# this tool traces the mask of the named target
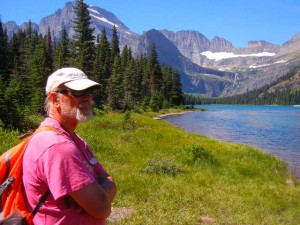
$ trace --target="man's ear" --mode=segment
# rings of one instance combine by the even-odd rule
[[[56,92],[52,92],[49,94],[49,98],[51,102],[52,102],[55,107],[58,107],[59,105],[58,97]]]

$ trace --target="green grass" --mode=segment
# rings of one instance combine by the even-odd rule
[[[300,218],[300,188],[299,181],[294,181],[294,185],[287,185],[286,180],[291,177],[287,172],[287,164],[273,156],[246,145],[228,143],[196,134],[189,133],[162,120],[153,120],[157,113],[135,114],[127,115],[115,113],[108,113],[94,118],[92,122],[81,124],[76,131],[87,141],[99,160],[116,181],[118,188],[118,193],[113,204],[114,208],[134,208],[134,213],[112,224],[188,224],[200,224],[200,219],[205,216],[213,218],[215,224],[299,224]],[[5,137],[11,141],[10,136],[6,133],[3,140],[5,143]]]

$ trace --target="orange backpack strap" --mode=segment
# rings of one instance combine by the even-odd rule
[[[5,153],[0,156],[1,163],[0,164],[0,202],[0,207],[2,211],[2,215],[4,218],[11,214],[12,212],[16,210],[27,219],[28,224],[32,224],[32,218],[41,206],[48,196],[49,196],[50,192],[45,193],[43,197],[38,205],[36,210],[34,210],[33,214],[27,210],[27,206],[22,179],[22,164],[24,153],[30,140],[34,133],[35,133],[47,130],[51,130],[55,132],[59,132],[56,128],[48,126],[41,126],[32,134],[27,138],[15,146],[10,149]]]
[[[58,131],[58,129],[52,126],[40,126],[39,129],[38,127],[34,133],[40,132],[41,131],[50,130],[54,131],[58,133],[60,133],[60,131]]]

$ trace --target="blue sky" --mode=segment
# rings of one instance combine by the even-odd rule
[[[150,29],[167,29],[172,31],[189,30],[195,30],[201,33],[211,40],[215,36],[221,37],[231,42],[236,47],[246,47],[248,41],[257,40],[265,40],[272,43],[281,45],[300,32],[300,0],[85,0],[86,3],[103,8],[113,13],[128,27],[133,31],[139,34]],[[19,25],[30,20],[39,24],[41,18],[49,15],[53,13],[58,9],[64,7],[67,1],[63,0],[0,0],[0,15],[3,23],[14,20]]]

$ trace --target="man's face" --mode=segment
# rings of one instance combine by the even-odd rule
[[[64,93],[61,97],[61,114],[63,118],[67,118],[72,120],[76,120],[79,122],[84,122],[88,121],[93,118],[91,117],[93,116],[92,111],[92,98],[90,92],[90,91],[75,92],[73,93],[71,89],[70,91]]]

